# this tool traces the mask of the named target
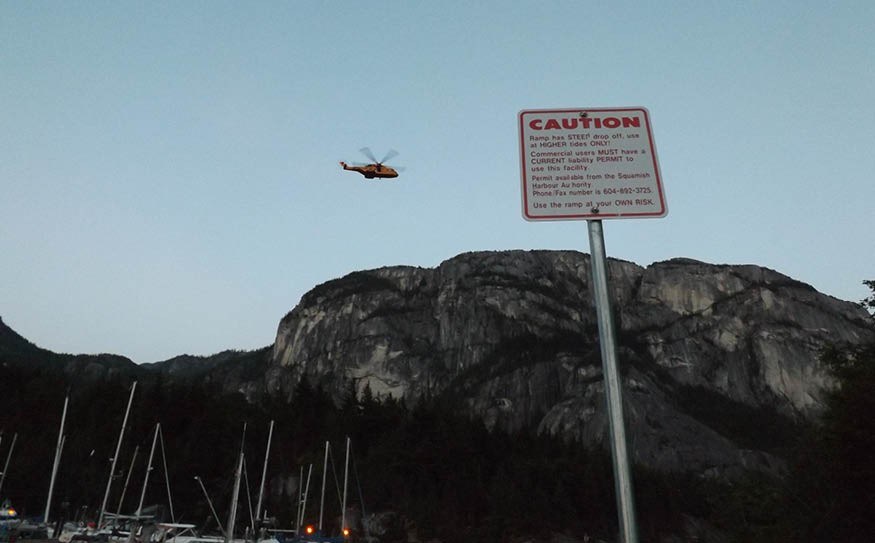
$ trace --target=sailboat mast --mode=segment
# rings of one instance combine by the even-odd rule
[[[112,459],[110,471],[106,488],[98,520],[98,528],[102,526],[103,517],[104,517],[111,487],[113,476],[123,440],[129,414],[135,391],[137,383],[135,380],[132,385],[128,403],[119,436],[115,453]]]
[[[163,436],[163,432],[159,432],[161,447],[163,467],[167,492],[168,501],[171,517],[171,522],[176,523],[176,519],[173,507],[171,490],[170,488],[169,473],[167,463]]]
[[[242,483],[245,484],[245,494],[247,501],[248,509],[250,520],[249,526],[245,529],[245,533],[248,533],[248,530],[254,526],[255,522],[253,514],[252,503],[251,491],[248,476],[248,467],[244,459],[242,475],[243,473],[243,479]]]
[[[117,515],[121,514],[123,503],[133,470],[134,468],[137,455],[138,455],[139,445],[137,445],[133,453],[130,467],[129,468],[119,502],[117,510]]]
[[[244,424],[243,437],[241,441],[241,445],[235,474],[234,487],[232,497],[231,508],[229,514],[228,527],[225,538],[225,543],[230,543],[233,538],[234,529],[235,527],[239,493],[242,475],[244,458],[244,448],[246,428],[246,424]]]
[[[154,433],[145,475],[139,503],[135,514],[138,518],[141,515],[146,491],[151,470],[152,470],[152,463],[153,459],[160,426],[160,423],[157,423]]]
[[[13,436],[12,442],[9,449],[2,473],[0,473],[0,496],[2,496],[2,489],[3,485],[10,461],[15,444],[17,440],[17,432]]]
[[[209,496],[203,484],[202,480],[198,475],[193,478],[197,481],[205,496],[213,516],[216,521],[219,528],[220,532],[224,533],[225,531],[213,505],[212,501]]]
[[[296,511],[295,524],[295,533],[297,536],[300,532],[301,514],[301,508],[303,493],[303,464],[300,467],[300,473],[298,481],[298,495]]]
[[[312,462],[309,466],[308,473],[306,481],[306,485],[303,489],[303,498],[299,501],[298,518],[296,533],[300,534],[300,528],[303,523],[306,512],[306,507],[308,500],[309,490],[312,473],[313,465]],[[303,477],[303,465],[301,471],[301,477]],[[301,484],[303,484],[302,480]],[[300,498],[300,491],[299,496]]]
[[[347,435],[346,446],[346,456],[344,472],[344,480],[342,504],[341,523],[342,534],[347,529],[346,520],[346,506],[347,496],[348,474],[350,451],[350,439]]]
[[[274,426],[274,420],[271,420],[270,424],[267,444],[266,448],[261,481],[259,491],[255,515],[256,522],[261,518],[261,510],[265,484],[269,456],[269,452],[271,443]]]
[[[325,451],[323,467],[322,489],[321,494],[320,504],[319,527],[320,534],[322,533],[323,525],[324,499],[325,499],[326,481],[328,460],[329,448],[329,443],[330,442],[326,441],[325,446]]]
[[[46,505],[44,515],[44,522],[48,525],[51,504],[56,477],[59,466],[61,453],[64,439],[64,430],[69,398],[69,393],[65,397],[65,398],[61,422],[53,465],[52,472]]]

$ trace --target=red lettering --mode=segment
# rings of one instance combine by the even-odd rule
[[[604,117],[606,118],[590,117],[579,118],[570,117],[559,120],[555,119],[549,119],[545,121],[542,119],[534,119],[529,122],[529,127],[533,130],[547,130],[560,129],[571,130],[579,128],[587,129],[594,128],[598,129],[603,128],[618,128],[622,126],[624,128],[640,128],[641,122],[639,117]]]

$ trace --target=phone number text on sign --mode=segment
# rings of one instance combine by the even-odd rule
[[[667,210],[648,113],[644,107],[624,108],[591,108],[552,110],[523,110],[519,114],[523,215],[528,220],[571,220],[617,218],[664,217]]]

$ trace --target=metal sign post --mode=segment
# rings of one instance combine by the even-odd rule
[[[623,411],[621,380],[618,368],[616,350],[616,338],[613,323],[613,314],[610,302],[607,279],[606,254],[601,220],[589,220],[588,225],[592,274],[592,287],[597,315],[609,425],[609,431],[615,480],[615,489],[622,542],[637,543],[638,539],[632,479],[628,456],[628,444],[626,438]]]
[[[617,362],[616,342],[607,281],[606,253],[601,219],[656,218],[667,215],[667,207],[654,145],[648,110],[642,107],[618,108],[571,108],[551,110],[524,110],[519,113],[519,121],[523,217],[528,221],[587,220],[591,255],[593,295],[597,314],[621,539],[625,543],[638,543],[638,539],[632,480],[624,422],[621,380]]]

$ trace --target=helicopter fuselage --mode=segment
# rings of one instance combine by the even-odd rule
[[[358,172],[366,178],[370,179],[377,178],[393,178],[398,177],[398,172],[393,168],[380,164],[369,164],[361,166],[349,166],[344,162],[340,162],[340,164],[343,168],[345,170]]]

